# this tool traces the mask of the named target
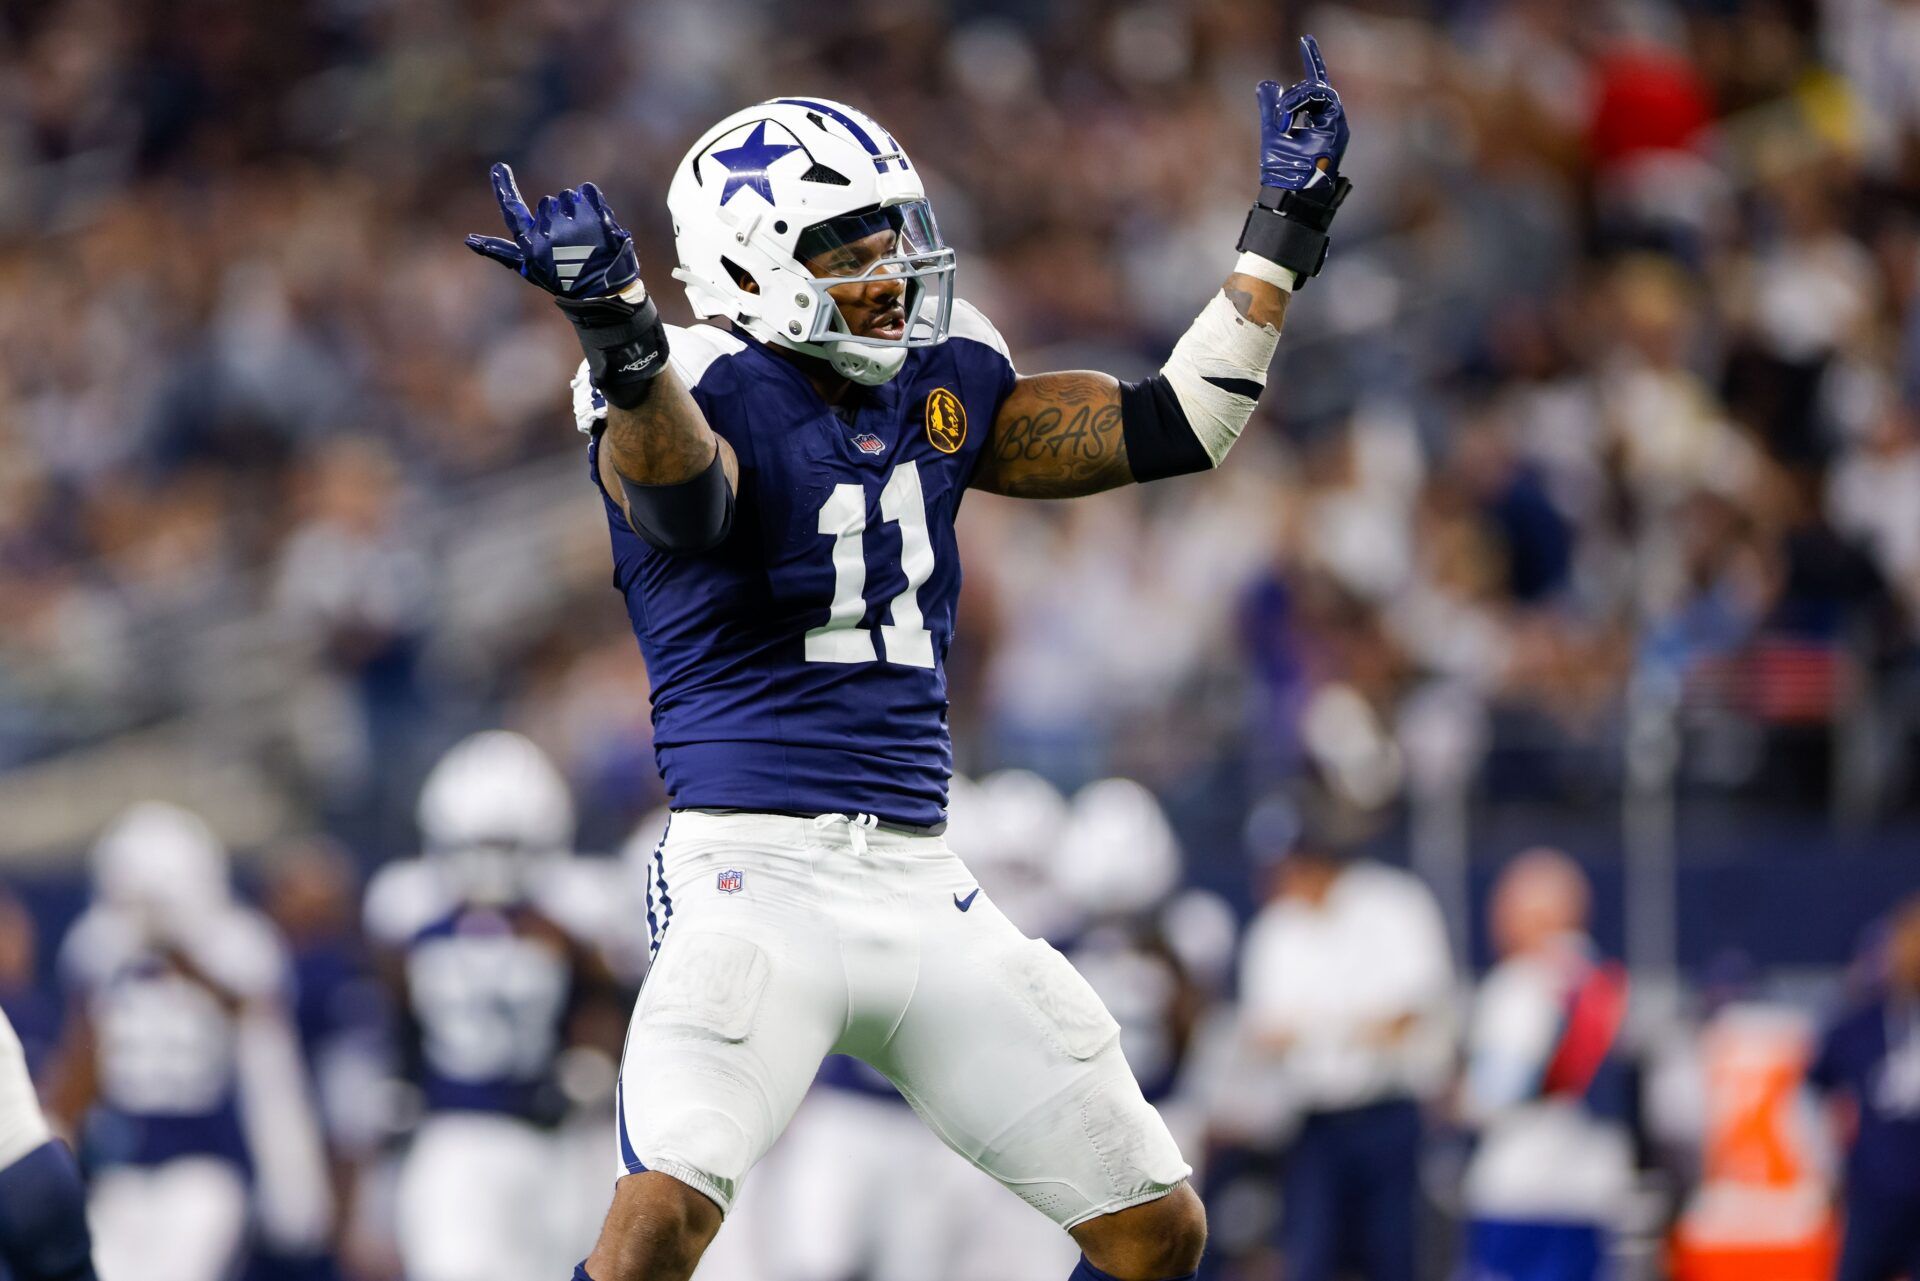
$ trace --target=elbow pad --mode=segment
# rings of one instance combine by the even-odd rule
[[[1141,383],[1122,385],[1122,422],[1130,469],[1139,482],[1217,467],[1246,426],[1262,393],[1279,334],[1276,328],[1246,320],[1221,292],[1215,294],[1180,341],[1158,375]]]
[[[635,484],[622,475],[619,479],[627,504],[627,515],[636,533],[656,549],[676,555],[709,551],[724,541],[731,529],[735,503],[734,493],[726,478],[718,445],[709,467],[688,481],[662,485]]]

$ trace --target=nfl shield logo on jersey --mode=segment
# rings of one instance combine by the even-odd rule
[[[862,433],[852,438],[852,442],[862,453],[870,455],[877,455],[885,450],[885,443],[878,437],[871,433]]]
[[[733,869],[719,871],[717,878],[717,889],[723,893],[730,894],[739,892],[743,887],[743,872]]]

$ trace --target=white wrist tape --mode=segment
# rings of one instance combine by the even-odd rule
[[[1243,274],[1272,284],[1290,294],[1299,286],[1297,273],[1253,252],[1241,252],[1238,257],[1234,270],[1235,274]]]
[[[1178,343],[1160,372],[1178,399],[1189,424],[1215,467],[1221,462],[1250,419],[1279,338],[1279,329],[1247,320],[1223,294],[1217,291]]]

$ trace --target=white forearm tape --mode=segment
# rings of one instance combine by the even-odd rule
[[[1223,293],[1216,293],[1175,346],[1161,373],[1178,399],[1189,424],[1214,466],[1220,463],[1250,420],[1279,338],[1279,329],[1244,319]]]

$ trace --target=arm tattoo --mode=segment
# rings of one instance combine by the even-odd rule
[[[636,484],[670,484],[693,478],[711,464],[717,446],[700,410],[672,371],[661,374],[647,399],[631,410],[610,406],[603,443],[618,471]]]
[[[1090,494],[1131,482],[1132,476],[1127,463],[1117,382],[1104,375],[1070,373],[1023,379],[1000,411],[975,486],[1017,498],[1058,498]]]

